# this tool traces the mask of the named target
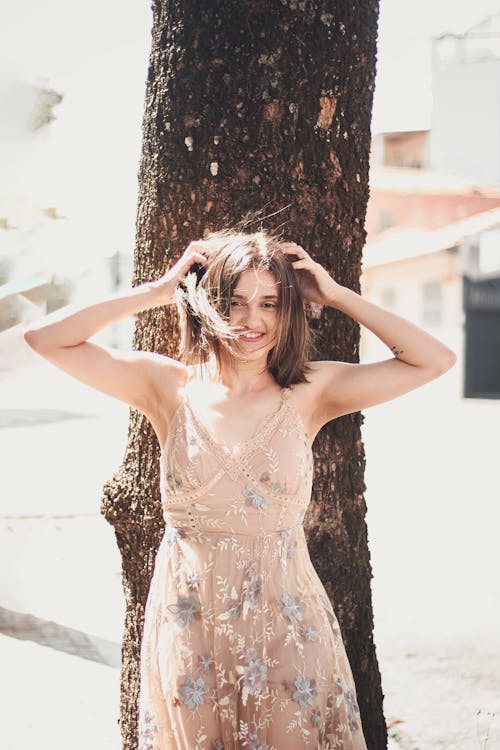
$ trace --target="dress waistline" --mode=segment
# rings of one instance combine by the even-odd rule
[[[170,545],[185,537],[198,537],[206,535],[215,536],[222,538],[228,538],[242,536],[252,539],[267,538],[278,534],[284,539],[288,537],[297,530],[304,531],[303,524],[298,524],[294,526],[285,527],[281,529],[264,531],[257,533],[238,531],[231,531],[207,529],[193,529],[188,526],[167,524],[164,531],[164,537]]]

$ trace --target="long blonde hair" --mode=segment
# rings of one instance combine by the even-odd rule
[[[230,363],[240,356],[231,344],[239,335],[229,324],[230,300],[242,272],[248,269],[266,270],[272,273],[276,280],[278,291],[278,319],[277,342],[268,354],[267,367],[278,384],[284,387],[300,382],[308,382],[305,374],[311,370],[307,363],[315,347],[314,333],[308,323],[305,306],[296,274],[289,258],[280,248],[280,236],[263,229],[255,232],[246,232],[229,227],[216,231],[208,232],[204,238],[207,243],[207,265],[196,264],[178,285],[174,298],[179,317],[180,331],[179,358],[185,364],[206,365],[213,352],[220,372],[222,358],[225,351]]]

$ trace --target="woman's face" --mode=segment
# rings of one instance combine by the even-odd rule
[[[233,292],[230,302],[230,325],[241,331],[237,343],[239,350],[246,353],[250,359],[256,359],[267,355],[268,351],[276,345],[277,337],[279,312],[278,307],[278,288],[276,280],[273,274],[266,270],[250,269],[243,271]]]

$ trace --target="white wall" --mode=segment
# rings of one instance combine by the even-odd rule
[[[454,350],[461,358],[463,342],[462,282],[460,272],[459,255],[441,251],[410,259],[371,267],[363,271],[360,281],[362,296],[378,305],[398,314],[423,328]],[[442,321],[440,325],[433,325],[423,321],[423,284],[429,281],[439,281],[441,286],[442,302]],[[367,327],[361,325],[360,361],[374,361],[391,356],[390,348],[378,339]],[[385,304],[384,289],[393,289],[395,294],[395,303],[393,309]]]
[[[430,146],[430,166],[432,170],[462,175],[487,184],[500,185],[500,59],[494,58],[464,62],[457,60],[442,62],[434,58],[432,72],[432,104]]]

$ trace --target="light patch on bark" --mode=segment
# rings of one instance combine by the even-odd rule
[[[337,100],[335,97],[330,97],[322,96],[320,99],[320,110],[317,122],[317,126],[325,130],[330,128],[336,108]]]
[[[335,151],[331,149],[329,155],[329,159],[333,167],[333,175],[336,179],[341,176],[342,172],[339,159]]]
[[[330,13],[322,13],[320,17],[321,22],[325,25],[330,26],[334,18],[334,16]]]
[[[190,114],[184,116],[184,125],[186,128],[190,128],[194,126],[199,126],[200,122],[199,118],[197,118]]]
[[[248,170],[244,168],[237,168],[236,171],[236,176],[239,184],[247,182],[250,176],[250,174]]]
[[[307,305],[309,314],[311,318],[318,319],[320,318],[322,313],[323,305],[308,300]]]
[[[265,105],[264,110],[264,119],[273,123],[276,124],[280,122],[282,117],[282,107],[279,101],[274,100]]]

